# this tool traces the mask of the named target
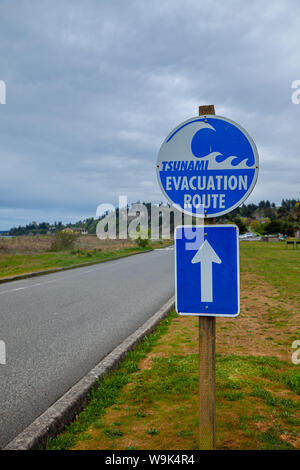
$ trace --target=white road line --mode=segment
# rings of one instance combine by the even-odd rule
[[[21,288],[17,288],[7,291],[0,292],[0,295],[5,293],[8,292],[12,292],[19,291],[25,289],[25,287],[19,287]]]
[[[42,286],[48,284],[61,281],[63,280],[70,279],[89,273],[94,272],[96,272],[103,268],[104,263],[101,263],[101,266],[98,267],[91,270],[83,271],[70,276],[60,277],[60,278],[47,281],[43,282],[36,283],[31,285],[2,291],[2,293],[0,290],[0,295],[11,293],[31,288],[42,285]],[[121,262],[113,263],[105,264],[106,267],[112,266],[116,266],[122,264]],[[57,273],[52,273],[55,274]]]
[[[158,248],[153,251],[157,252],[168,251],[172,251],[174,250],[174,246],[170,246],[172,247],[160,248]]]
[[[31,288],[52,283],[57,282],[68,279],[71,279],[87,273],[94,272],[98,271],[100,269],[95,269],[93,270],[92,270],[81,272],[71,276],[68,276],[62,277],[58,279],[48,280],[50,281],[36,283],[28,286],[25,286],[18,288],[7,290],[0,292],[0,295],[8,293],[14,292]]]

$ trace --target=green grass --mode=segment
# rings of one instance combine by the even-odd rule
[[[241,368],[248,373],[249,377],[259,377],[269,379],[274,383],[279,383],[286,386],[292,391],[300,395],[300,370],[294,365],[273,357],[247,356],[240,356],[230,355],[223,357],[217,355],[218,359],[223,364],[222,369],[216,372],[221,381],[225,379],[225,387],[227,384],[226,380],[230,377],[231,383],[235,384],[234,374],[233,376],[232,369],[236,373]],[[245,385],[243,381],[238,380],[239,389],[240,388]]]
[[[145,403],[152,403],[156,401],[158,396],[161,400],[165,398],[169,399],[170,395],[175,396],[181,396],[183,399],[187,396],[197,391],[198,383],[198,378],[197,374],[198,366],[198,357],[194,355],[188,356],[178,356],[177,355],[166,358],[159,357],[154,359],[152,368],[145,371],[136,378],[136,382],[130,393],[130,397],[132,401],[137,401]]]
[[[123,436],[123,432],[121,430],[112,428],[108,428],[103,431],[105,435],[111,438],[114,438]]]
[[[102,420],[107,408],[114,405],[122,404],[122,399],[120,399],[122,388],[129,382],[131,374],[138,370],[138,365],[141,360],[144,359],[157,343],[161,336],[165,334],[173,317],[177,315],[173,312],[164,320],[159,325],[155,331],[144,339],[142,343],[137,346],[134,351],[129,352],[125,360],[122,362],[117,371],[105,376],[101,382],[98,382],[98,387],[89,394],[89,404],[86,409],[82,411],[70,425],[66,427],[66,431],[47,443],[47,449],[52,450],[58,450],[68,449],[74,446],[91,424],[97,423],[95,425],[102,428]],[[106,435],[110,432],[106,428]]]
[[[78,254],[75,250],[58,252],[51,252],[39,254],[25,255],[24,254],[4,255],[0,255],[0,277],[7,277],[20,274],[41,271],[53,268],[67,267],[79,264],[100,262],[119,257],[124,257],[134,253],[142,252],[151,249],[151,247],[142,248],[138,247],[132,247],[114,251],[82,251]]]
[[[147,434],[152,435],[158,435],[159,433],[159,432],[156,428],[152,428],[148,430],[147,429]]]
[[[266,390],[262,387],[258,385],[255,385],[251,394],[251,396],[258,398],[259,398],[264,401],[265,404],[271,407],[274,407],[281,408],[284,410],[289,410],[300,409],[299,404],[293,400],[277,397],[275,396],[267,390]]]
[[[272,428],[263,433],[251,430],[251,425],[256,422],[268,420],[270,410],[285,423],[285,428],[294,433],[300,424],[294,414],[300,407],[299,403],[294,398],[285,398],[278,396],[276,384],[292,391],[299,390],[299,373],[294,365],[273,358],[231,355],[223,357],[218,354],[216,366],[217,408],[222,415],[227,410],[233,407],[229,404],[237,402],[237,406],[242,406],[250,415],[239,415],[240,427],[243,431],[245,436],[255,440],[259,443],[257,448],[266,449],[272,448],[285,449],[291,448],[290,444],[282,441],[279,437],[279,431]],[[179,400],[187,402],[197,394],[198,384],[198,359],[197,354],[153,358],[153,367],[134,374],[132,386],[128,392],[125,401],[129,408],[136,403],[142,403],[144,407],[159,401],[170,405]],[[47,449],[67,449],[74,446],[78,440],[86,440],[86,431],[91,424],[96,428],[103,428],[103,423],[99,424],[99,419],[104,416],[106,410],[109,406],[123,404],[124,400],[120,399],[122,388],[131,380],[130,376],[133,372],[132,363],[138,364],[156,344],[161,335],[165,333],[169,323],[174,316],[174,312],[170,317],[161,324],[156,332],[145,340],[123,363],[117,371],[104,379],[100,384],[98,389],[91,394],[89,406],[81,413],[76,421],[66,428],[66,432],[49,442]],[[103,434],[113,439],[123,436],[123,432],[116,427],[104,427]],[[232,429],[232,422],[220,419],[219,424],[220,431]],[[256,409],[259,402],[265,408],[264,415],[258,415]],[[178,431],[179,437],[185,438],[192,433],[188,430]],[[149,428],[146,433],[153,436],[158,434],[159,430],[155,428]],[[134,415],[142,420],[146,415],[141,409]],[[120,426],[122,422],[116,422],[113,426]],[[296,377],[291,382],[287,377]],[[269,388],[276,388],[272,393]]]
[[[281,430],[275,427],[269,429],[263,433],[258,434],[258,438],[259,438],[262,444],[261,447],[262,450],[289,450],[293,449],[292,444],[291,446],[288,442],[284,441],[280,438]]]
[[[241,273],[246,272],[253,272],[261,275],[269,282],[278,289],[281,297],[288,302],[292,299],[300,302],[299,276],[300,274],[300,250],[286,250],[284,245],[279,242],[240,242],[241,262]]]

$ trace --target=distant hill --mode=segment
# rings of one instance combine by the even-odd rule
[[[238,225],[241,233],[250,230],[261,235],[282,233],[284,235],[293,236],[300,227],[300,200],[292,199],[283,199],[279,207],[269,201],[260,201],[259,205],[253,204],[244,204],[238,208],[222,217],[218,218],[218,223],[225,223],[232,222]],[[12,228],[7,232],[1,232],[12,236],[27,235],[40,235],[54,233],[65,228],[71,228],[77,230],[86,231],[91,234],[95,234],[97,224],[100,219],[91,217],[77,222],[73,224],[65,224],[56,221],[53,225],[46,222],[39,223],[33,222],[23,227],[20,226]],[[149,225],[151,221],[150,218],[151,210],[150,212],[151,202],[143,203],[148,207],[149,219]],[[171,231],[174,228],[171,220]],[[118,219],[118,208],[116,214]]]

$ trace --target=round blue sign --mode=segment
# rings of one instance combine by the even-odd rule
[[[198,216],[213,217],[220,216],[233,210],[240,205],[250,194],[256,182],[258,173],[258,153],[254,142],[247,132],[235,122],[224,117],[213,115],[208,115],[189,119],[178,126],[167,136],[160,149],[157,162],[157,177],[162,191],[168,200],[186,213]]]

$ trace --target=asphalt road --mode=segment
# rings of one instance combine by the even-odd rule
[[[103,358],[156,312],[174,293],[174,253],[172,249],[165,249],[146,253],[101,264],[8,283],[0,285],[0,339],[6,343],[6,365],[0,365],[0,449],[4,446],[67,391]]]

